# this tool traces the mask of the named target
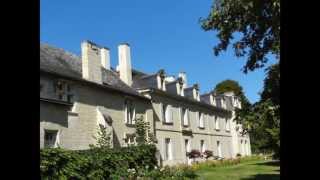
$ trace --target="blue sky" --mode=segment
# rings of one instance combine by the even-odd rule
[[[216,84],[225,79],[232,79],[238,81],[243,88],[247,97],[251,102],[255,102],[259,100],[258,92],[262,90],[264,75],[263,69],[246,74],[242,73],[241,69],[245,62],[245,58],[235,58],[232,49],[215,58],[212,48],[218,41],[214,32],[205,32],[200,28],[199,19],[208,15],[213,0],[203,0],[199,1],[181,0],[172,1],[168,0],[155,1],[145,0],[71,0],[40,0],[40,36],[41,42],[45,42],[54,46],[62,48],[75,54],[80,55],[80,43],[84,40],[90,40],[100,45],[109,47],[111,52],[111,63],[114,68],[118,64],[117,52],[117,45],[123,42],[128,42],[131,47],[132,64],[134,68],[149,73],[155,72],[162,68],[170,75],[176,75],[181,71],[186,71],[189,85],[199,83],[201,92],[203,93],[212,90]]]

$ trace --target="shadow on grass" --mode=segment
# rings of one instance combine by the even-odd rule
[[[280,161],[270,161],[266,162],[257,163],[254,165],[260,165],[273,166],[280,166]]]
[[[280,175],[278,174],[258,174],[250,177],[242,178],[240,179],[242,180],[280,180]]]

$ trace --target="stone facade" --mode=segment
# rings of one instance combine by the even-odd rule
[[[120,44],[119,49],[119,67],[117,71],[110,67],[110,59],[109,50],[86,40],[82,45],[82,54],[80,58],[63,50],[41,43],[40,65],[40,148],[47,146],[53,147],[60,146],[64,148],[76,150],[89,148],[90,144],[96,144],[94,137],[98,134],[99,125],[106,127],[112,138],[112,147],[127,146],[131,141],[129,137],[135,134],[134,117],[141,117],[150,124],[151,129],[157,140],[156,145],[159,151],[159,158],[161,165],[171,165],[179,163],[188,163],[192,162],[186,156],[186,152],[194,149],[199,150],[211,150],[215,156],[221,156],[225,158],[234,158],[239,152],[243,155],[251,155],[249,135],[241,135],[241,126],[233,122],[235,107],[239,107],[239,100],[231,93],[217,96],[213,92],[200,96],[198,84],[187,88],[186,73],[180,73],[177,79],[167,76],[163,69],[154,74],[148,74],[135,70],[131,66],[130,48],[128,44]],[[221,101],[222,105],[217,105],[216,101]]]

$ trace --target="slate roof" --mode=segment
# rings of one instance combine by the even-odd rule
[[[81,58],[60,48],[57,48],[50,45],[44,43],[40,43],[40,70],[46,72],[58,74],[62,76],[79,79],[79,80],[88,81],[82,78],[82,63]],[[137,91],[124,83],[119,77],[118,73],[111,70],[108,70],[102,67],[102,76],[103,82],[105,87],[117,90],[127,94],[143,97],[145,96],[140,95]]]

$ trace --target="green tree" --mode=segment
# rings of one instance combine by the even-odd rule
[[[96,136],[92,137],[97,140],[97,141],[96,145],[90,144],[89,146],[92,148],[98,148],[107,149],[111,148],[111,137],[110,133],[107,132],[107,128],[101,125],[99,125],[99,129],[97,138]]]
[[[236,116],[235,120],[244,125],[243,128],[244,129],[243,133],[249,132],[252,144],[253,151],[258,152],[264,151],[269,151],[273,152],[276,158],[280,158],[280,94],[280,64],[276,64],[267,69],[267,76],[264,81],[264,86],[260,101],[245,109],[236,109]]]
[[[243,69],[244,74],[257,68],[263,67],[268,60],[266,56],[270,53],[274,55],[279,61],[280,49],[280,0],[215,0],[208,17],[200,20],[202,28],[206,31],[216,31],[219,42],[214,48],[214,53],[217,57],[221,51],[226,51],[230,43],[232,43],[236,57],[240,57],[248,55],[247,61]],[[235,32],[236,33],[240,34],[240,39],[236,41],[232,42],[231,41],[234,37]]]
[[[136,118],[136,124],[135,122],[136,130],[136,141],[138,145],[148,144],[153,143],[155,142],[155,138],[151,132],[150,129],[150,123],[144,121],[143,116],[139,116],[141,117]]]
[[[242,109],[246,109],[251,105],[249,101],[245,95],[244,94],[243,89],[238,82],[234,80],[227,79],[222,81],[215,86],[214,91],[218,94],[222,94],[226,92],[230,92],[230,91],[234,92],[234,94],[240,98]]]

